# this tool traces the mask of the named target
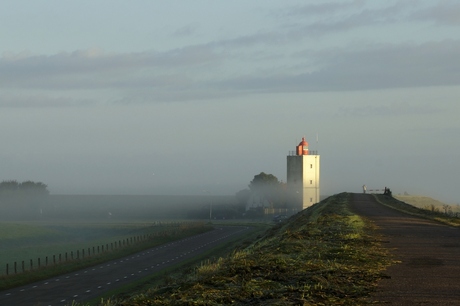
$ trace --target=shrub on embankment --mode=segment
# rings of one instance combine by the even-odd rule
[[[391,263],[386,251],[375,237],[372,226],[350,212],[348,208],[349,194],[343,193],[331,197],[295,215],[267,231],[265,235],[246,248],[234,251],[231,255],[186,271],[174,279],[168,278],[168,282],[127,298],[101,304],[108,305],[254,305],[353,305],[365,304],[368,297],[375,287],[377,281],[383,277],[382,271]]]

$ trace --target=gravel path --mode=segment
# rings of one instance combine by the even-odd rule
[[[411,216],[392,209],[377,203],[372,195],[360,194],[354,194],[351,208],[358,214],[367,218],[375,223],[379,227],[378,231],[384,236],[385,244],[401,263],[392,266],[385,272],[392,278],[383,280],[379,284],[377,292],[373,297],[381,303],[376,305],[460,305],[460,230],[443,224]]]

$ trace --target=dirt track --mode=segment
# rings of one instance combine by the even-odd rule
[[[379,305],[460,305],[460,230],[431,221],[407,215],[377,203],[371,195],[355,194],[350,208],[360,215],[368,218],[377,225],[386,242],[385,246],[391,249],[396,259],[402,262],[391,267],[385,272],[392,278],[383,280],[379,283],[378,292],[374,295],[375,299],[381,301]]]

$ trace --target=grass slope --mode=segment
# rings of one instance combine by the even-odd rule
[[[425,196],[405,195],[393,195],[394,198],[401,201],[419,208],[428,210],[432,210],[433,208],[437,209],[442,212],[443,211],[444,211],[443,207],[444,205],[448,205],[452,207],[453,212],[460,212],[460,205],[450,205],[446,203],[441,202],[430,197]]]
[[[454,216],[443,212],[439,210],[433,210],[424,208],[420,208],[402,201],[397,198],[384,195],[374,195],[377,201],[382,204],[397,210],[419,217],[432,220],[453,226],[460,227],[460,218]]]
[[[331,197],[297,214],[286,221],[268,230],[263,236],[250,245],[235,251],[232,254],[178,275],[173,279],[169,276],[167,282],[126,298],[100,303],[105,306],[114,305],[135,306],[146,305],[332,305],[354,305],[367,304],[369,295],[374,289],[378,280],[386,276],[381,272],[392,263],[387,252],[376,238],[372,225],[349,211],[348,204],[351,195],[343,193]]]

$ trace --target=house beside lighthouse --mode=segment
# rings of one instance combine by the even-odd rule
[[[299,211],[308,207],[316,203],[320,202],[320,156],[314,151],[309,151],[308,143],[303,136],[302,141],[296,146],[296,151],[291,151],[287,157],[287,189],[289,206]]]

